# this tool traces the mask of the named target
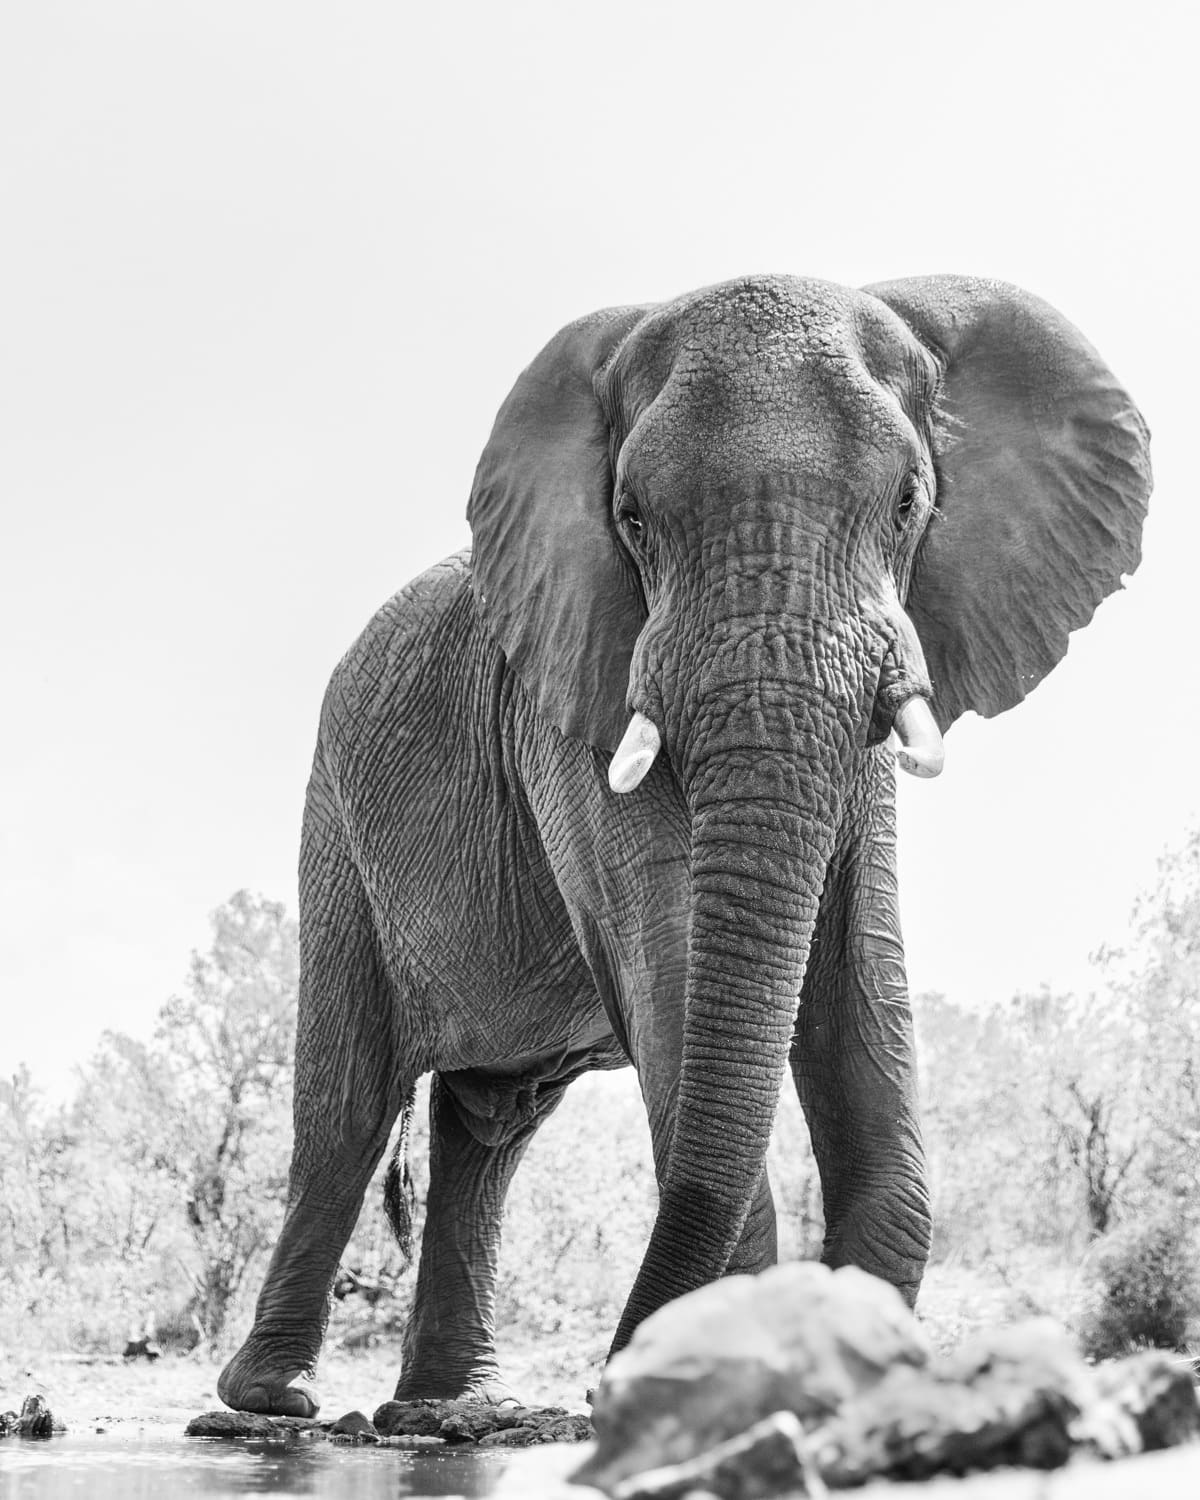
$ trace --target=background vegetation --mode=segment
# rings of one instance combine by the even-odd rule
[[[1045,1310],[1065,1320],[1098,1355],[1153,1341],[1186,1348],[1200,1332],[1196,1209],[1200,1202],[1200,831],[1162,862],[1158,885],[1138,906],[1129,949],[1098,954],[1093,993],[1022,995],[991,1011],[930,993],[914,999],[937,1230],[924,1308],[933,1336],[949,1342],[967,1325]],[[128,1338],[149,1333],[166,1349],[226,1352],[242,1337],[281,1213],[286,1180],[297,967],[295,925],[283,906],[242,890],[213,915],[210,949],[194,956],[181,994],[164,1004],[150,1042],[108,1032],[65,1106],[49,1106],[24,1068],[0,1085],[0,1348],[120,1353]],[[581,1079],[532,1145],[509,1200],[498,1318],[510,1343],[532,1343],[565,1369],[599,1361],[648,1236],[655,1198],[646,1126],[631,1073]],[[403,1323],[415,1276],[390,1239],[374,1185],[336,1285],[331,1339],[350,1350],[389,1340]],[[771,1156],[784,1255],[816,1255],[821,1241],[820,1197],[803,1119],[789,1092],[781,1109]],[[423,1111],[419,1108],[411,1151],[420,1219],[426,1161]]]

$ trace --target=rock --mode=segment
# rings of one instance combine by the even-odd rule
[[[56,1422],[45,1400],[40,1395],[32,1394],[25,1398],[19,1415],[5,1412],[3,1420],[8,1434],[34,1438],[49,1438],[56,1432],[66,1431],[64,1425]]]
[[[0,1437],[14,1436],[42,1438],[66,1431],[65,1425],[55,1419],[46,1402],[40,1395],[32,1394],[24,1399],[20,1413],[9,1411],[0,1413]]]
[[[330,1437],[343,1437],[358,1441],[374,1442],[378,1440],[379,1434],[371,1421],[360,1410],[352,1410],[335,1421],[329,1428]]]
[[[431,1435],[397,1435],[380,1437],[376,1446],[384,1446],[407,1450],[417,1451],[446,1447],[446,1442],[442,1437]]]
[[[589,1440],[593,1435],[589,1416],[579,1413],[569,1413],[560,1408],[523,1408],[517,1410],[517,1422],[513,1426],[492,1431],[479,1439],[479,1446],[514,1446],[519,1447],[562,1442],[577,1442]]]
[[[980,1380],[1011,1382],[1058,1391],[1081,1407],[1094,1398],[1095,1390],[1092,1373],[1064,1328],[1051,1318],[1032,1318],[1008,1326],[987,1330],[970,1338],[951,1353],[937,1357],[932,1366],[945,1383],[977,1384]]]
[[[634,1475],[618,1483],[611,1492],[614,1500],[677,1500],[700,1493],[721,1500],[761,1500],[776,1495],[824,1497],[828,1493],[805,1450],[805,1432],[797,1416],[782,1410],[732,1438],[687,1461]]]
[[[580,1442],[589,1441],[594,1435],[590,1416],[582,1413],[563,1413],[540,1423],[535,1429],[534,1443]]]
[[[879,1297],[869,1277],[847,1272],[798,1279],[769,1272],[756,1280],[735,1277],[677,1302],[645,1322],[627,1351],[613,1359],[593,1406],[598,1448],[573,1478],[603,1488],[616,1500],[674,1500],[706,1494],[732,1500],[860,1485],[872,1479],[911,1480],[1011,1466],[1057,1469],[1077,1451],[1112,1460],[1200,1435],[1200,1407],[1185,1363],[1155,1351],[1092,1371],[1063,1330],[1046,1319],[1033,1320],[978,1336],[950,1355],[929,1360],[921,1341],[906,1338],[906,1312],[893,1296]]]
[[[812,1453],[824,1479],[832,1486],[858,1484],[874,1476],[920,1480],[938,1472],[960,1474],[1009,1464],[1046,1469],[1062,1466],[1070,1456],[1076,1427],[1091,1414],[1097,1395],[1093,1376],[1061,1327],[1041,1318],[981,1335],[920,1371],[899,1368],[873,1390],[854,1398],[812,1440]]]
[[[509,1428],[496,1430],[483,1434],[478,1441],[478,1447],[523,1447],[530,1446],[538,1440],[538,1428],[531,1426],[514,1426]]]
[[[870,1478],[923,1479],[935,1473],[961,1474],[1009,1465],[1047,1469],[1063,1466],[1076,1451],[1107,1459],[1125,1458],[1149,1446],[1148,1437],[1162,1447],[1200,1433],[1200,1412],[1187,1370],[1164,1354],[1152,1352],[1094,1371],[1086,1366],[1063,1330],[1043,1319],[984,1334],[921,1371],[898,1371],[871,1391],[847,1403],[841,1413],[811,1439],[811,1450],[825,1480],[835,1486],[861,1483]]]
[[[876,1386],[894,1366],[922,1369],[930,1357],[925,1338],[896,1289],[851,1267],[834,1272],[816,1263],[787,1263],[755,1276],[730,1276],[664,1306],[639,1326],[629,1346],[610,1361],[596,1394],[592,1412],[598,1447],[573,1478],[609,1490],[623,1479],[646,1470],[682,1463],[777,1411],[791,1411],[806,1428],[826,1422],[847,1400]]]
[[[1113,1363],[1098,1367],[1094,1373],[1096,1385],[1101,1397],[1112,1402],[1135,1425],[1142,1449],[1149,1451],[1169,1447],[1200,1436],[1200,1403],[1188,1363],[1162,1351],[1150,1350]]]
[[[286,1435],[287,1429],[277,1424],[275,1419],[259,1414],[221,1410],[216,1410],[196,1416],[186,1425],[185,1436],[232,1438],[279,1438]]]
[[[437,1431],[448,1443],[478,1442],[487,1435],[517,1426],[520,1417],[527,1409],[511,1406],[500,1407],[481,1404],[464,1404],[445,1417]]]
[[[431,1437],[454,1444],[477,1443],[493,1446],[520,1446],[528,1443],[576,1440],[581,1423],[586,1437],[592,1434],[587,1416],[567,1413],[562,1407],[524,1407],[513,1404],[495,1405],[480,1402],[419,1400],[406,1402],[393,1401],[384,1403],[374,1412],[374,1427],[382,1437],[420,1436]],[[519,1439],[498,1436],[518,1429],[530,1432]]]
[[[161,1355],[161,1351],[153,1342],[150,1337],[146,1336],[140,1339],[130,1339],[126,1344],[122,1356],[126,1361],[144,1357],[150,1362],[157,1360]]]
[[[1080,1415],[1069,1424],[1068,1433],[1073,1449],[1094,1458],[1105,1460],[1114,1460],[1135,1455],[1142,1451],[1143,1445],[1136,1422],[1117,1402],[1097,1391],[1096,1395]]]
[[[425,1401],[388,1401],[379,1406],[373,1416],[373,1425],[382,1436],[436,1436],[450,1407],[450,1403]]]
[[[823,1478],[832,1487],[859,1485],[876,1476],[918,1481],[943,1472],[958,1474],[1012,1464],[1051,1469],[1066,1463],[1071,1447],[1068,1428],[1078,1409],[1054,1392],[1006,1383],[977,1387],[945,1383],[928,1373],[900,1372],[869,1394],[847,1403],[841,1414],[811,1438],[811,1454]]]

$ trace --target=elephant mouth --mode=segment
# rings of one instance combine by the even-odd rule
[[[932,779],[942,773],[945,757],[943,739],[924,693],[916,692],[903,699],[895,710],[891,726],[897,762],[904,771],[920,779]],[[619,795],[631,792],[639,786],[655,761],[662,744],[661,734],[654,722],[639,711],[635,711],[610,763],[608,775],[610,788]]]

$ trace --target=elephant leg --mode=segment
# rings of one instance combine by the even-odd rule
[[[755,1274],[775,1264],[778,1258],[776,1209],[765,1165],[739,1241],[726,1270],[727,1275],[743,1273]]]
[[[851,1263],[896,1285],[911,1304],[915,1301],[929,1252],[931,1217],[918,1110],[913,1037],[900,931],[895,858],[894,772],[890,754],[883,747],[868,753],[848,796],[836,853],[829,867],[803,987],[790,1065],[808,1122],[821,1181],[826,1227],[823,1260],[834,1267]]]
[[[391,1127],[414,1080],[398,1073],[394,1051],[392,994],[360,879],[337,835],[337,825],[310,788],[301,865],[301,968],[294,1090],[294,1141],[285,1217],[257,1303],[253,1331],[218,1379],[220,1399],[235,1409],[279,1415],[313,1416],[320,1407],[313,1380],[329,1314],[331,1286],[339,1260],[356,1222],[366,1188],[383,1151]]]
[[[561,1100],[566,1084],[537,1085],[470,1074],[435,1075],[430,1097],[430,1181],[416,1291],[403,1342],[403,1361],[395,1395],[396,1400],[472,1398],[496,1403],[517,1398],[501,1377],[495,1346],[495,1299],[504,1203],[514,1173],[537,1128]]]

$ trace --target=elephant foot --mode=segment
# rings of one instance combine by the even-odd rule
[[[234,1410],[266,1415],[314,1418],[320,1409],[320,1398],[315,1388],[312,1368],[278,1363],[256,1355],[248,1341],[225,1367],[218,1380],[218,1394],[223,1403]]]
[[[460,1379],[432,1377],[416,1372],[411,1378],[402,1372],[393,1395],[396,1401],[410,1402],[419,1400],[466,1401],[494,1406],[515,1405],[520,1406],[524,1404],[517,1392],[496,1372]]]

